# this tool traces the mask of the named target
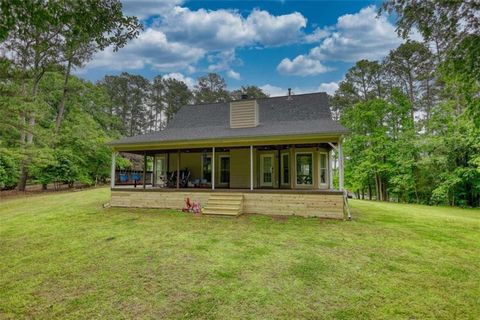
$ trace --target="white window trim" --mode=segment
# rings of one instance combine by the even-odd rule
[[[318,154],[318,184],[319,188],[324,189],[328,188],[329,184],[329,167],[328,160],[329,162],[328,152],[324,151],[319,151]],[[321,164],[321,157],[320,157],[322,154],[325,155],[325,160],[326,178],[326,182],[324,183],[321,182],[321,169],[322,171]]]
[[[230,181],[228,182],[221,182],[222,163],[221,159],[224,158],[229,158],[230,160],[230,155],[219,155],[218,175],[218,184],[224,186],[229,185]],[[203,174],[203,169],[202,172]]]
[[[259,169],[258,171],[260,180],[260,187],[273,187],[274,185],[275,176],[274,175],[274,165],[275,157],[274,153],[262,153],[258,156],[260,156]],[[264,184],[263,177],[263,173],[262,158],[267,157],[271,157],[272,161],[272,173],[271,171],[272,178],[271,176],[272,180],[269,184]]]
[[[295,174],[295,181],[294,179],[295,186],[299,187],[308,188],[312,188],[314,187],[314,183],[313,179],[315,176],[315,172],[314,159],[313,152],[307,152],[303,151],[305,152],[295,152],[295,166],[294,170]],[[297,168],[297,155],[306,155],[304,154],[308,154],[312,156],[312,184],[298,184],[297,181],[297,173],[298,175]]]
[[[286,152],[284,152],[280,154],[280,164],[281,178],[280,176],[282,186],[290,186],[291,172],[292,168],[291,168],[290,153]],[[287,163],[288,164],[289,172],[288,181],[290,182],[286,183],[284,181],[284,158],[285,154],[288,158]]]

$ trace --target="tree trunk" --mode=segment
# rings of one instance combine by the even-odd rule
[[[28,168],[27,166],[30,160],[29,158],[22,160],[20,170],[20,177],[18,187],[18,191],[25,191],[27,183],[28,177]],[[34,111],[29,116],[29,121],[28,130],[26,134],[26,146],[33,144],[34,132],[36,121],[36,116]],[[43,70],[35,77],[32,92],[32,98],[35,99],[38,90],[38,86],[42,76],[44,72]]]
[[[369,200],[372,200],[372,194],[371,181],[369,181],[368,186],[368,192]]]
[[[69,59],[65,75],[62,97],[60,102],[55,124],[55,135],[57,135],[60,129],[64,114],[65,110],[65,105],[67,97],[68,89],[68,83],[70,75],[71,69],[71,59]]]

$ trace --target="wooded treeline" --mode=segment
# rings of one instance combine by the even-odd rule
[[[122,135],[131,135],[161,130],[183,104],[213,102],[237,98],[243,93],[258,97],[265,96],[258,87],[248,86],[232,92],[228,91],[224,79],[213,73],[199,78],[194,90],[190,90],[184,82],[159,76],[150,81],[141,76],[124,73],[117,76],[107,76],[96,84],[81,79],[71,74],[90,60],[95,53],[109,47],[119,50],[130,40],[137,36],[142,27],[136,18],[123,16],[121,3],[117,0],[88,1],[42,0],[22,1],[0,1],[0,189],[17,188],[24,191],[27,183],[42,184],[45,188],[49,183],[59,184],[80,182],[84,184],[94,184],[109,177],[110,151],[105,143]]]
[[[183,104],[238,100],[243,93],[255,98],[267,96],[258,87],[248,86],[232,91],[228,90],[224,79],[213,73],[199,78],[193,89],[183,82],[160,75],[151,80],[129,73],[106,77],[94,84],[71,74],[86,64],[95,53],[109,47],[119,50],[130,40],[137,36],[142,27],[136,18],[123,16],[120,0],[106,0],[88,2],[69,0],[37,0],[27,1],[0,1],[0,188],[17,188],[23,191],[27,183],[81,183],[92,184],[109,177],[110,151],[105,143],[122,135],[133,135],[161,130]],[[414,30],[422,35],[424,42],[410,40],[394,50],[382,61],[359,61],[347,72],[332,100],[334,116],[352,131],[345,143],[347,188],[359,196],[379,200],[469,206],[480,206],[480,54],[479,3],[472,1],[429,1],[391,0],[384,4],[383,10],[396,15],[399,34],[407,38]]]
[[[123,135],[129,136],[162,130],[175,114],[183,105],[195,103],[199,104],[203,103],[222,102],[241,99],[242,93],[252,98],[268,97],[261,89],[255,86],[245,86],[229,92],[225,81],[221,76],[215,73],[210,73],[197,79],[197,82],[193,88],[189,88],[185,82],[175,79],[158,75],[151,81],[140,75],[129,74],[125,72],[115,76],[107,76],[97,84],[104,88],[112,100],[112,107],[109,111],[110,116],[119,118],[116,124],[112,122],[112,128],[116,129]]]
[[[334,115],[353,133],[346,138],[345,148],[347,188],[362,198],[374,198],[381,201],[392,201],[469,206],[480,206],[480,93],[479,89],[480,69],[480,33],[478,13],[480,8],[478,2],[449,1],[418,1],[392,0],[384,3],[384,10],[398,14],[398,32],[406,38],[416,30],[426,39],[423,43],[409,40],[395,49],[382,61],[360,60],[348,71],[333,98]]]

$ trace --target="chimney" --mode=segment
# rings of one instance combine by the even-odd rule
[[[249,95],[248,97],[248,94],[242,94],[241,96],[241,100],[245,100],[248,99]]]
[[[292,89],[290,88],[288,88],[288,95],[287,100],[292,100]]]

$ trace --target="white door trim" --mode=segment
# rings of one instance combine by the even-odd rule
[[[219,185],[220,185],[224,186],[229,185],[230,181],[226,182],[226,183],[221,181],[222,174],[222,158],[226,158],[230,159],[230,155],[219,155],[218,175],[218,179]]]

